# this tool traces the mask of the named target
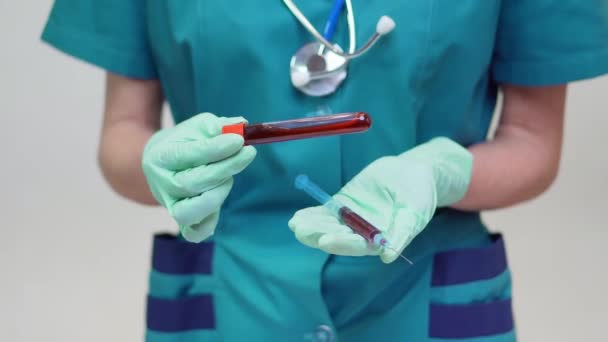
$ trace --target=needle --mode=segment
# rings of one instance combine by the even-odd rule
[[[387,248],[392,251],[396,253],[402,258],[406,261],[411,265],[413,265],[413,262],[409,259],[401,254],[398,253],[395,249],[388,245],[388,243],[386,244],[384,244],[383,247]]]

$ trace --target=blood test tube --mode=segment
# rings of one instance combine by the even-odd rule
[[[239,134],[244,137],[245,145],[254,145],[309,138],[325,136],[363,132],[371,127],[371,118],[367,113],[361,112],[353,112],[315,117],[256,124],[248,124],[242,123],[224,126],[222,130],[222,134],[231,133]]]

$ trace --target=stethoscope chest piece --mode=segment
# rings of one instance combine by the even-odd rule
[[[334,5],[323,35],[320,34],[291,0],[283,0],[286,5],[299,22],[316,38],[316,42],[309,43],[300,48],[292,58],[290,64],[290,75],[293,86],[307,95],[319,97],[331,94],[340,86],[347,76],[347,68],[349,60],[359,57],[370,49],[380,37],[387,34],[393,30],[395,23],[390,17],[382,16],[376,24],[376,31],[362,48],[356,49],[356,38],[354,16],[352,9],[352,0],[334,0]],[[348,52],[344,52],[339,46],[330,42],[341,9],[346,4],[349,41],[349,47]]]
[[[292,84],[301,91],[307,95],[317,97],[324,96],[334,93],[345,79],[347,75],[347,69],[348,59],[337,54],[327,48],[320,42],[312,42],[300,48],[293,56],[290,63],[290,71]],[[342,51],[338,45],[333,45],[340,51]]]

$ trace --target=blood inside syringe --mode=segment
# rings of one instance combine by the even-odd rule
[[[381,231],[374,226],[359,215],[347,207],[346,206],[342,206],[339,211],[338,214],[343,223],[348,226],[364,238],[369,242],[381,246],[385,246],[387,242],[383,236],[377,234],[381,234]],[[375,239],[378,235],[379,239]]]

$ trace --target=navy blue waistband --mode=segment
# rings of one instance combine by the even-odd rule
[[[453,305],[431,304],[430,311],[430,322],[429,333],[431,337],[436,338],[457,339],[478,337],[496,335],[511,332],[514,328],[514,324],[510,299],[487,303],[482,303],[462,305]]]
[[[212,242],[191,243],[169,234],[159,234],[154,237],[154,241],[152,261],[153,269],[160,272],[171,274],[212,274],[212,265],[214,246]]]
[[[433,263],[432,286],[442,286],[451,285],[475,281],[489,279],[499,275],[507,269],[507,262],[504,242],[501,235],[496,234],[491,236],[492,242],[490,245],[474,248],[467,248],[451,250],[435,254]]]
[[[170,300],[152,297],[148,297],[147,308],[147,328],[151,330],[163,332],[174,332],[201,329],[215,329],[215,320],[213,298],[211,295],[202,295],[200,296],[183,298]]]

